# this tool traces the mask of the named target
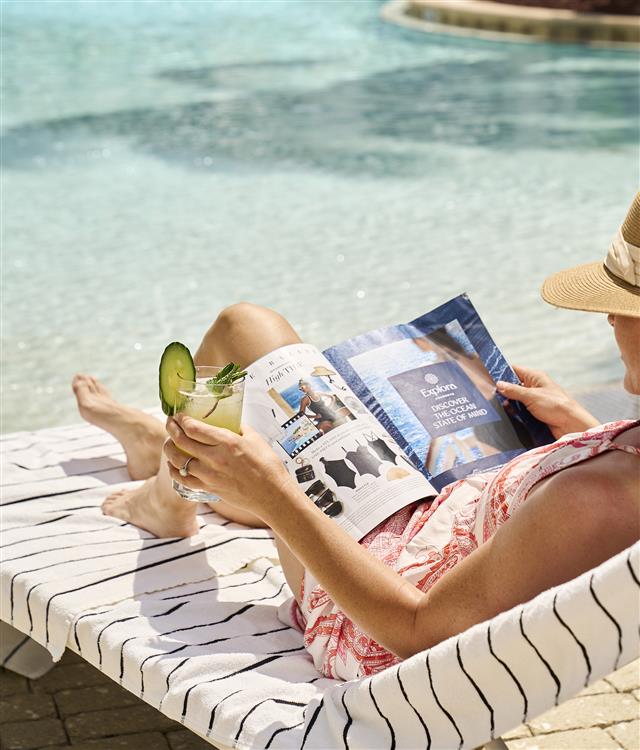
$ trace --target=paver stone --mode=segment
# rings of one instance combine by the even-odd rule
[[[167,733],[167,737],[171,750],[212,750],[212,745],[197,735],[187,730],[179,730]]]
[[[638,702],[630,695],[622,695],[614,693],[573,698],[555,708],[527,723],[534,735],[593,727],[602,727],[621,722],[634,720],[638,715]]]
[[[523,724],[507,732],[502,734],[502,738],[505,742],[509,740],[522,738],[523,737],[530,737],[532,734],[530,729],[525,725]]]
[[[28,684],[27,679],[7,669],[0,669],[0,696],[5,697],[3,696],[11,695],[22,692],[28,692]]]
[[[90,711],[120,708],[141,704],[140,699],[130,692],[122,688],[113,682],[107,684],[70,690],[65,690],[55,693],[54,697],[61,718],[66,718],[73,715]]]
[[[592,728],[561,732],[545,735],[538,735],[528,738],[513,740],[508,743],[509,750],[620,750],[620,746],[609,736],[605,730],[598,728]]]
[[[63,747],[71,747],[75,750],[169,750],[169,745],[165,736],[159,732],[148,732],[109,737],[101,739],[90,740],[69,746]],[[208,750],[212,750],[211,745]]]
[[[640,750],[640,719],[614,725],[607,728],[608,733],[612,735],[617,742],[626,750]]]
[[[625,692],[640,688],[640,661],[636,660],[613,673],[606,678],[607,682],[611,683],[618,692]]]
[[[175,728],[180,726],[150,706],[142,703],[141,704],[125,708],[95,711],[75,715],[65,719],[65,726],[72,742],[104,737],[110,735],[119,735],[152,731],[163,731]]]
[[[55,705],[50,695],[36,695],[29,693],[19,693],[0,700],[0,723],[5,723],[23,721],[28,721],[52,717],[56,717],[56,712]]]
[[[0,746],[5,750],[33,750],[63,743],[67,744],[67,737],[62,722],[57,719],[42,719],[44,720],[21,721],[0,725]]]

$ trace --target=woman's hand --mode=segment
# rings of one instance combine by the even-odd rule
[[[291,477],[268,443],[252,428],[243,426],[243,434],[239,435],[226,429],[218,428],[184,415],[167,418],[167,430],[171,439],[166,441],[164,448],[172,478],[190,489],[212,492],[233,505],[263,518],[272,505],[285,496],[293,484]],[[178,471],[184,466],[189,456],[193,456],[188,467],[188,477],[183,477]]]
[[[545,372],[521,366],[514,366],[514,370],[521,381],[522,386],[500,381],[495,385],[500,394],[510,400],[520,401],[539,420],[547,424],[556,440],[570,432],[580,432],[596,426],[600,423],[588,411],[572,398],[554,381]]]

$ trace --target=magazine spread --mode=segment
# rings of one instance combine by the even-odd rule
[[[546,427],[532,417],[520,403],[506,403],[496,392],[496,380],[518,381],[466,295],[461,295],[410,323],[383,328],[358,336],[323,352],[308,344],[285,345],[249,366],[243,419],[261,433],[269,442],[310,499],[357,540],[405,505],[433,496],[448,483],[474,473],[494,469],[526,450],[553,440]]]
[[[363,405],[337,371],[316,347],[306,344],[283,346],[249,366],[245,391],[244,420],[265,437],[312,501],[358,540],[392,514],[406,505],[437,493],[424,475],[414,467],[397,444]]]

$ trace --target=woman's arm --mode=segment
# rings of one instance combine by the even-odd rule
[[[292,481],[282,495],[263,507],[263,519],[287,545],[293,554],[329,594],[336,605],[365,632],[390,651],[404,658],[417,651],[414,627],[418,605],[424,594],[372,555],[308,499]]]
[[[538,593],[540,557],[536,552],[538,539],[529,539],[528,524],[514,524],[514,534],[498,534],[454,566],[425,593],[373,556],[305,497],[292,483],[291,488],[264,507],[264,519],[295,556],[323,587],[337,606],[370,637],[389,651],[404,659],[482,622]],[[551,534],[543,532],[545,544]],[[559,582],[551,579],[549,585]]]

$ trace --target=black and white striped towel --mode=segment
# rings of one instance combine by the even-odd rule
[[[200,534],[190,539],[160,539],[118,519],[103,516],[99,507],[106,496],[129,482],[120,446],[113,438],[92,427],[82,426],[5,436],[2,441],[2,537],[0,544],[3,565],[1,582],[2,618],[47,647],[56,659],[62,655],[73,623],[88,607],[107,607],[182,584],[206,581],[240,570],[244,565],[261,558],[278,559],[270,531],[232,525],[202,505],[199,517]]]
[[[160,540],[100,514],[100,501],[127,477],[117,443],[91,427],[73,427],[7,436],[2,441],[2,618],[59,656],[67,645],[134,693],[217,744],[245,748],[449,748],[477,746],[578,692],[581,688],[639,656],[639,544],[588,573],[371,678],[342,684],[318,676],[302,645],[301,634],[284,626],[277,618],[277,608],[289,595],[269,533],[226,523],[214,513],[200,515],[201,533],[190,540]]]

